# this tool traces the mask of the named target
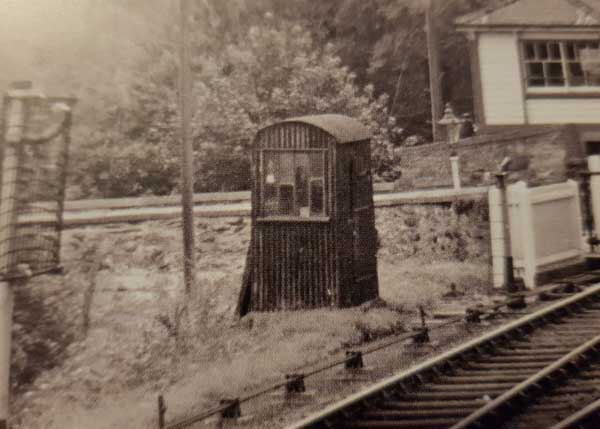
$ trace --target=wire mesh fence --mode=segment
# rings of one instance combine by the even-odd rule
[[[63,212],[70,137],[71,117],[69,105],[74,101],[67,98],[48,98],[33,92],[26,86],[7,92],[4,97],[3,110],[0,184],[0,276],[10,278],[34,275],[58,269],[60,265],[61,232],[63,225]]]

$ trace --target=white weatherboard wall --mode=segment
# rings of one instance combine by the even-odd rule
[[[520,182],[508,187],[509,214],[511,241],[511,252],[516,277],[522,278],[528,288],[535,288],[537,274],[554,268],[561,267],[580,262],[583,255],[582,240],[582,223],[578,184],[573,181],[529,189],[526,183]],[[504,241],[503,218],[499,191],[495,189],[490,191],[490,223],[492,243],[492,260],[495,288],[503,286],[504,270]]]
[[[527,107],[529,123],[534,124],[563,124],[567,123],[574,124],[589,124],[600,123],[600,99],[572,98],[573,99],[557,98],[549,98],[547,99],[531,99],[527,100]]]
[[[503,33],[482,33],[479,38],[479,53],[484,111],[486,124],[491,125],[524,124],[525,120],[523,95],[520,77],[520,59],[516,36],[512,34]]]

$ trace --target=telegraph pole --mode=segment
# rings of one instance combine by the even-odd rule
[[[182,213],[183,227],[184,273],[185,291],[188,296],[192,293],[192,289],[195,283],[195,262],[194,239],[193,206],[193,154],[191,134],[191,90],[192,92],[188,32],[188,20],[190,15],[189,0],[180,0],[180,81],[179,86],[181,133],[182,181]]]
[[[435,0],[429,0],[426,10],[426,23],[427,43],[429,70],[431,105],[431,112],[433,139],[435,141],[440,141],[442,138],[442,132],[441,127],[438,123],[442,115],[443,105],[442,97],[441,78],[438,37],[435,22]]]

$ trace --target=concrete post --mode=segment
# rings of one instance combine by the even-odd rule
[[[597,237],[600,237],[600,155],[593,155],[588,157],[588,168],[591,174],[590,181],[590,192],[591,206],[594,224],[594,230]]]
[[[15,255],[13,251],[15,243],[15,230],[17,219],[17,204],[16,185],[19,179],[19,170],[22,151],[22,142],[25,126],[25,99],[27,94],[20,90],[26,91],[31,89],[31,85],[27,82],[22,89],[17,86],[16,90],[4,97],[4,121],[5,127],[3,139],[4,149],[4,154],[2,162],[2,170],[0,210],[0,272],[4,276],[10,275],[15,266]],[[0,429],[6,429],[8,425],[10,388],[10,359],[13,301],[13,294],[11,280],[0,281]]]
[[[523,274],[520,276],[528,289],[534,289],[536,285],[535,282],[537,270],[536,238],[535,234],[533,212],[533,206],[531,192],[527,185],[524,181],[519,181],[513,185],[512,189],[518,208],[519,222],[521,226],[520,230],[520,234],[518,242],[521,247],[523,264]],[[519,232],[510,230],[515,235]]]
[[[11,348],[11,336],[13,309],[13,294],[12,285],[8,282],[0,282],[0,429],[8,429],[8,423],[10,396],[10,370]]]
[[[501,192],[499,188],[495,187],[489,190],[488,194],[489,212],[491,249],[492,263],[492,281],[494,289],[500,289],[504,286],[505,276],[505,228],[503,212]]]
[[[461,189],[460,171],[459,158],[459,157],[455,155],[456,156],[450,156],[451,167],[453,184],[454,189],[457,190]]]

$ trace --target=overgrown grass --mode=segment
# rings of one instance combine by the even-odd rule
[[[232,323],[230,301],[237,291],[238,277],[233,275],[199,277],[205,293],[190,302],[190,322],[180,325],[179,345],[162,322],[156,321],[152,332],[119,331],[120,341],[137,342],[137,359],[122,368],[124,379],[137,380],[133,385],[124,385],[120,393],[108,395],[101,393],[86,401],[73,400],[67,393],[61,392],[46,399],[38,416],[28,415],[21,426],[32,429],[49,428],[71,428],[104,429],[119,427],[146,428],[156,425],[156,399],[159,392],[164,393],[169,407],[168,414],[170,419],[214,406],[220,398],[242,396],[266,385],[281,381],[284,374],[297,371],[303,367],[322,363],[339,355],[345,345],[356,344],[402,330],[405,322],[414,316],[416,308],[421,304],[433,309],[452,281],[466,293],[482,293],[488,269],[480,263],[443,262],[423,264],[417,258],[396,263],[379,262],[381,297],[391,305],[385,306],[367,306],[344,310],[321,309],[313,311],[250,315],[240,322]],[[156,295],[153,315],[171,317],[180,299],[175,295],[164,292]],[[161,289],[174,278],[156,273],[154,286]],[[208,305],[210,322],[201,322],[196,316]],[[86,386],[76,386],[72,395],[84,390]]]
[[[417,258],[411,258],[392,263],[388,262],[379,262],[380,297],[387,302],[408,309],[415,308],[421,305],[431,309],[435,308],[441,296],[448,292],[452,283],[456,285],[457,289],[471,296],[485,293],[488,287],[489,267],[480,261],[474,262],[441,261],[435,262],[425,262]]]

